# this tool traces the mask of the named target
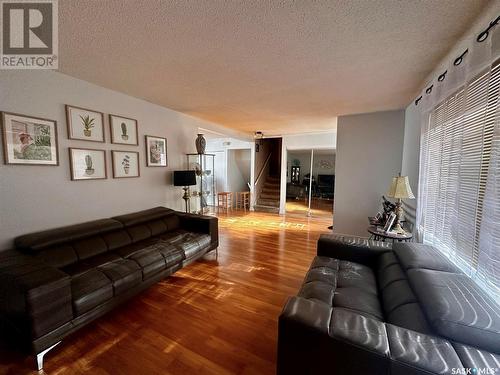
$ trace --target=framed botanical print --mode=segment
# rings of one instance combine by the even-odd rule
[[[111,142],[115,144],[119,144],[138,145],[138,125],[137,120],[120,116],[110,114],[109,119],[111,131]]]
[[[71,179],[72,180],[86,180],[105,179],[107,178],[106,165],[106,155],[105,150],[77,148],[69,148]]]
[[[14,113],[2,112],[2,129],[3,135],[4,157],[5,164],[34,165],[44,165],[55,166],[59,165],[58,154],[57,124],[55,120],[43,119]]]
[[[111,150],[112,156],[113,178],[125,178],[138,177],[140,176],[139,161],[139,152],[131,151],[121,151]]]
[[[99,142],[105,143],[104,124],[104,115],[100,112],[88,109],[67,105],[66,106],[66,111],[68,134],[68,138],[71,139]]]
[[[165,167],[168,165],[167,154],[167,138],[145,135],[146,153],[146,165],[149,167]]]

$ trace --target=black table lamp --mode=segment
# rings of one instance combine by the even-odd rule
[[[187,214],[189,211],[188,206],[189,208],[189,201],[190,197],[189,190],[189,186],[193,186],[196,185],[196,175],[194,170],[185,170],[181,171],[174,171],[173,181],[175,186],[182,186],[184,191],[183,199],[185,200],[185,210]]]

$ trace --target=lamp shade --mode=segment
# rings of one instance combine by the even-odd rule
[[[410,187],[409,182],[408,176],[401,176],[397,177],[393,177],[387,196],[392,198],[401,199],[413,199],[415,198]]]
[[[174,186],[191,186],[196,185],[196,175],[194,170],[184,170],[182,171],[174,171],[173,182],[174,182]]]

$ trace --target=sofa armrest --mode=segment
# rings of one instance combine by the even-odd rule
[[[31,257],[14,250],[0,252],[0,315],[25,339],[32,340],[38,338],[69,321],[73,318],[71,291],[71,281],[69,276],[63,272]]]
[[[218,218],[210,216],[198,215],[194,214],[182,213],[177,213],[180,220],[180,224],[181,228],[188,231],[209,234],[211,237],[211,249],[218,247]]]
[[[384,323],[375,319],[366,317],[351,310],[332,307],[325,303],[293,296],[288,301],[279,319],[278,348],[278,360],[277,371],[278,375],[291,374],[306,374],[331,373],[334,368],[336,373],[341,373],[384,375],[388,374],[389,360],[389,347]]]
[[[317,255],[334,258],[341,260],[349,261],[366,265],[372,266],[377,258],[382,254],[389,251],[392,251],[392,244],[384,242],[370,240],[356,237],[352,237],[334,234],[322,234],[318,240],[317,249]]]

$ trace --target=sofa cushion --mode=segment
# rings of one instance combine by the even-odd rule
[[[126,228],[127,233],[128,233],[131,238],[133,243],[134,243],[147,239],[151,237],[151,231],[149,227],[145,224],[141,224]]]
[[[399,375],[422,374],[451,374],[453,368],[460,369],[463,367],[451,343],[441,338],[416,332],[399,327],[390,324],[386,324],[386,328],[391,355],[391,369],[390,374]]]
[[[305,278],[304,283],[298,295],[303,298],[321,302],[333,307],[345,308],[364,315],[371,318],[382,320],[383,316],[377,292],[376,283],[373,272],[369,267],[352,262],[338,260],[326,257],[315,257],[313,261],[310,269]]]
[[[414,302],[401,305],[397,307],[390,312],[387,317],[387,322],[388,322],[394,325],[418,332],[428,334],[432,334],[432,331],[427,321],[423,312],[418,303]]]
[[[189,233],[183,230],[177,229],[176,230],[172,230],[162,234],[158,237],[165,241],[172,243],[174,243],[182,241],[184,237]]]
[[[407,279],[407,276],[398,263],[394,264],[391,264],[384,267],[379,268],[377,273],[378,277],[378,281],[379,289],[383,292],[385,288],[389,286],[391,283]]]
[[[158,247],[157,248],[160,253],[164,257],[166,264],[167,268],[168,268],[175,265],[181,263],[184,259],[185,261],[185,255],[183,251],[174,245],[166,243],[162,246]]]
[[[428,269],[448,272],[461,273],[461,271],[439,251],[435,248],[431,246],[419,243],[405,242],[406,243],[401,242],[393,244],[393,249],[401,265],[405,270],[414,269]]]
[[[180,220],[177,214],[170,214],[162,219],[166,225],[168,231],[176,230],[180,228]]]
[[[107,246],[105,242],[102,237],[97,236],[93,236],[88,238],[77,241],[73,243],[73,247],[78,255],[79,260],[83,260],[91,257],[95,255],[103,253],[107,251]]]
[[[163,220],[160,219],[147,222],[146,224],[149,228],[152,236],[156,236],[161,234],[167,231],[167,226]]]
[[[81,274],[99,266],[114,261],[121,259],[122,258],[113,252],[106,252],[81,261],[79,262],[63,268],[64,272],[72,276],[75,276]]]
[[[204,236],[207,236],[202,234],[189,233],[184,236],[182,240],[171,242],[183,251],[187,260],[188,260],[198,255],[202,251],[206,248],[200,244]]]
[[[111,282],[105,274],[96,269],[92,269],[82,274],[72,277],[71,284],[73,307],[76,316],[79,316],[113,297],[113,290]]]
[[[388,285],[382,292],[382,299],[383,303],[384,311],[387,315],[389,314],[398,307],[409,303],[413,303],[417,302],[416,298],[407,280],[405,279],[396,281]]]
[[[148,239],[119,248],[114,250],[115,253],[119,255],[123,258],[128,258],[135,253],[141,250],[158,242],[158,238],[148,238]]]
[[[500,354],[500,306],[484,292],[466,275],[429,270],[418,269],[408,271],[410,283],[431,326],[440,335],[459,342]]]
[[[116,296],[126,291],[142,282],[142,274],[141,269],[137,263],[131,260],[121,259],[103,265],[97,268],[102,272],[111,280],[113,287],[114,295]]]
[[[337,288],[333,298],[333,307],[347,308],[361,314],[365,314],[366,316],[373,317],[379,320],[383,320],[383,314],[381,309],[379,300],[377,295],[359,288]]]
[[[157,273],[163,270],[167,267],[165,259],[159,251],[157,247],[159,245],[155,244],[148,247],[138,251],[131,255],[129,258],[137,263],[141,268],[143,275],[143,280],[145,280]]]
[[[132,241],[130,237],[127,232],[123,229],[119,229],[121,230],[118,230],[103,234],[102,237],[106,243],[108,247],[108,250],[113,250],[127,245],[132,243]]]
[[[78,261],[77,255],[72,246],[68,244],[69,245],[61,245],[50,248],[45,249],[40,251],[35,257],[40,260],[46,264],[57,268],[61,268],[72,264]]]
[[[356,263],[345,261],[339,261],[339,268],[337,278],[337,288],[357,288],[373,294],[377,296],[377,286],[373,271],[369,267]]]

